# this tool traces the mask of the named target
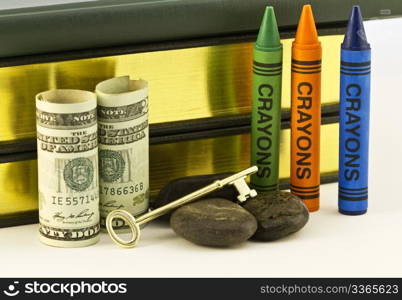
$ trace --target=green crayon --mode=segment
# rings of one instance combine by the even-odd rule
[[[282,67],[282,45],[281,43],[273,7],[269,6],[266,9],[254,48],[253,75],[252,108],[251,137],[251,165],[256,165],[259,171],[251,176],[251,186],[258,191],[273,191],[278,189],[279,175],[279,158],[281,111]]]

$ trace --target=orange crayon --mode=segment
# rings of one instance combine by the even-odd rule
[[[301,14],[297,30],[295,39],[292,45],[291,102],[291,192],[302,199],[310,211],[315,211],[319,209],[320,165],[320,134],[321,112],[321,58],[322,54],[321,43],[319,42],[311,7],[310,5],[304,5]]]

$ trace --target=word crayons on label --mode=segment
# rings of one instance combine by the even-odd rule
[[[259,171],[251,176],[251,186],[258,191],[273,191],[278,189],[279,169],[279,158],[281,107],[282,71],[282,47],[273,8],[267,6],[254,49],[253,74],[253,93],[252,116],[251,153],[251,165],[256,165]]]
[[[291,91],[291,192],[303,200],[310,211],[315,211],[319,209],[320,164],[320,134],[321,112],[321,58],[322,52],[316,29],[312,12],[310,5],[304,5],[302,11],[297,30],[295,39],[292,45]]]

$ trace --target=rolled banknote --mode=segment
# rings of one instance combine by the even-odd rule
[[[37,144],[38,148],[38,177],[39,199],[39,235],[42,242],[51,246],[64,247],[79,247],[86,246],[96,243],[99,239],[99,198],[97,128],[96,95],[90,92],[78,90],[50,90],[36,95]]]
[[[99,166],[100,170],[100,222],[102,230],[106,230],[105,221],[109,212],[116,209],[125,209],[135,216],[144,212],[148,209],[149,199],[149,157],[148,112],[148,86],[145,80],[131,80],[127,75],[103,81],[96,86],[96,92],[98,103]],[[115,219],[112,227],[118,232],[128,231],[128,226],[123,220]]]

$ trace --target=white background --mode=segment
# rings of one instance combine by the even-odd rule
[[[69,249],[47,247],[39,242],[37,234],[38,225],[31,225],[0,229],[0,276],[18,277],[33,276],[54,277],[77,276],[106,277],[242,277],[295,277],[324,276],[328,277],[363,276],[375,277],[402,276],[402,201],[401,197],[402,179],[402,95],[402,18],[377,21],[369,21],[365,23],[367,35],[372,47],[372,108],[370,161],[369,212],[362,216],[345,216],[337,213],[337,184],[322,185],[321,210],[311,214],[310,221],[301,231],[286,238],[273,242],[247,242],[235,248],[225,249],[208,248],[194,245],[176,236],[166,223],[154,222],[144,229],[139,246],[133,249],[122,249],[113,244],[107,235],[103,233],[99,244],[85,248]]]

